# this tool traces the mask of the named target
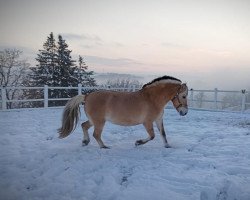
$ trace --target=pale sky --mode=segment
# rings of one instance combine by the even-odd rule
[[[73,51],[73,55],[76,60],[78,55],[82,55],[90,68],[96,72],[113,72],[140,75],[172,75],[186,82],[192,87],[199,89],[209,88],[234,89],[250,89],[250,0],[120,0],[70,0],[42,0],[0,0],[0,49],[7,47],[15,47],[22,50],[32,64],[37,54],[51,31],[56,37],[60,33]]]

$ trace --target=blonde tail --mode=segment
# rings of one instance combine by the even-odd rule
[[[80,104],[85,103],[85,95],[78,95],[69,100],[66,105],[63,112],[62,121],[62,127],[58,129],[59,137],[59,138],[63,138],[66,137],[75,129],[79,119],[80,109]]]

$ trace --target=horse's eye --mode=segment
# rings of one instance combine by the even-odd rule
[[[187,98],[185,97],[187,96],[183,96],[183,99]]]

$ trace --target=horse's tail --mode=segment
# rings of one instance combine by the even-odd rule
[[[61,128],[58,129],[59,137],[60,138],[64,138],[66,137],[75,129],[79,119],[80,109],[80,104],[84,104],[85,102],[85,95],[77,95],[68,101],[64,109],[62,119],[62,124]]]

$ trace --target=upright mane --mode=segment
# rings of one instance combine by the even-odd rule
[[[178,79],[170,76],[165,76],[167,75],[160,77],[159,77],[144,85],[143,85],[142,89],[144,89],[144,88],[160,84],[161,83],[169,83],[180,84],[182,83],[181,80]]]

